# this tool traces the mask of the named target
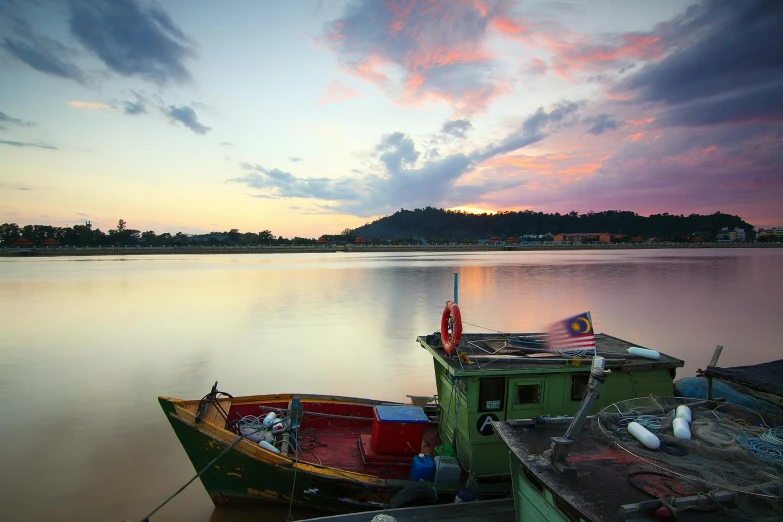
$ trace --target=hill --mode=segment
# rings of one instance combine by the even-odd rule
[[[704,239],[714,239],[716,233],[723,227],[745,229],[749,240],[753,239],[753,226],[737,216],[717,212],[711,215],[692,214],[688,216],[664,213],[645,217],[630,211],[620,211],[614,210],[581,214],[574,211],[566,214],[549,214],[527,210],[516,212],[506,211],[495,214],[472,214],[429,207],[422,209],[402,210],[353,230],[351,236],[373,240],[381,239],[398,240],[402,239],[457,242],[472,241],[494,237],[502,238],[545,235],[549,234],[605,232],[631,237],[654,238],[679,241],[698,235]]]

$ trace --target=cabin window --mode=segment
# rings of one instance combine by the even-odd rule
[[[538,404],[541,400],[541,386],[538,384],[521,384],[517,386],[517,390],[514,403],[517,405],[528,404]]]
[[[578,375],[572,375],[571,390],[571,401],[580,401],[584,398],[587,388],[589,380],[589,375],[576,374]]]
[[[500,411],[504,409],[503,401],[505,393],[505,378],[485,378],[480,379],[479,396],[479,411]]]

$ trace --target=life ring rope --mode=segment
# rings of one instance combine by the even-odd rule
[[[448,300],[442,314],[441,323],[441,340],[445,352],[449,355],[454,354],[460,343],[462,331],[462,323],[460,310],[458,304]]]

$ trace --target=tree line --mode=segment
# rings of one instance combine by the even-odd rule
[[[199,235],[189,235],[182,232],[158,234],[151,230],[142,232],[128,227],[126,221],[120,219],[116,227],[105,232],[98,228],[93,228],[89,222],[83,225],[75,225],[71,227],[60,227],[48,225],[26,225],[21,227],[15,223],[5,223],[0,226],[0,246],[11,246],[23,239],[33,245],[42,245],[48,240],[55,240],[59,245],[83,247],[116,246],[182,246],[195,244],[218,245],[222,244],[243,245],[304,245],[317,243],[316,239],[295,237],[291,239],[276,237],[268,229],[257,233],[249,232],[243,233],[236,229],[232,229],[226,232],[215,232]]]
[[[705,241],[713,241],[724,227],[730,230],[740,228],[745,230],[747,240],[752,241],[755,237],[754,227],[738,216],[717,212],[710,215],[691,214],[687,216],[664,213],[645,217],[630,211],[614,210],[582,214],[572,211],[566,214],[534,212],[529,210],[476,214],[427,207],[423,209],[408,210],[404,209],[353,230],[347,228],[338,234],[324,234],[320,239],[330,243],[353,242],[360,237],[371,243],[444,242],[471,243],[494,237],[500,239],[533,237],[546,240],[559,233],[598,233],[605,232],[622,235],[617,241],[631,241],[638,238],[680,242],[692,240],[697,237]],[[268,229],[258,232],[241,232],[235,228],[225,232],[212,232],[208,234],[189,235],[182,232],[158,234],[151,230],[142,232],[129,227],[121,218],[115,228],[104,232],[90,224],[61,227],[46,225],[26,225],[21,227],[13,222],[0,225],[0,246],[11,246],[23,238],[34,245],[41,245],[48,239],[56,240],[60,245],[75,246],[181,246],[194,244],[217,245],[313,245],[319,243],[318,239],[298,237],[291,239],[273,235]]]
[[[687,241],[698,237],[706,241],[713,241],[723,227],[730,229],[740,228],[745,230],[747,240],[753,240],[755,236],[754,227],[738,216],[717,212],[710,215],[691,214],[687,216],[666,213],[643,216],[631,211],[613,210],[580,214],[574,211],[565,214],[536,212],[530,210],[477,214],[427,207],[423,209],[402,210],[353,230],[353,234],[370,240],[407,238],[441,242],[467,242],[494,237],[504,241],[510,237],[521,238],[525,236],[551,236],[560,233],[600,233],[605,232],[622,235],[622,240],[630,241],[637,238],[671,241]]]

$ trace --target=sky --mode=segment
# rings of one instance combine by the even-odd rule
[[[783,1],[556,1],[426,0],[284,1],[0,0],[0,222],[70,226],[88,221],[106,231],[123,218],[129,228],[159,232],[272,231],[274,235],[309,237],[339,233],[404,209],[431,207],[477,211],[580,212],[629,209],[642,215],[734,213],[757,227],[783,226]]]

